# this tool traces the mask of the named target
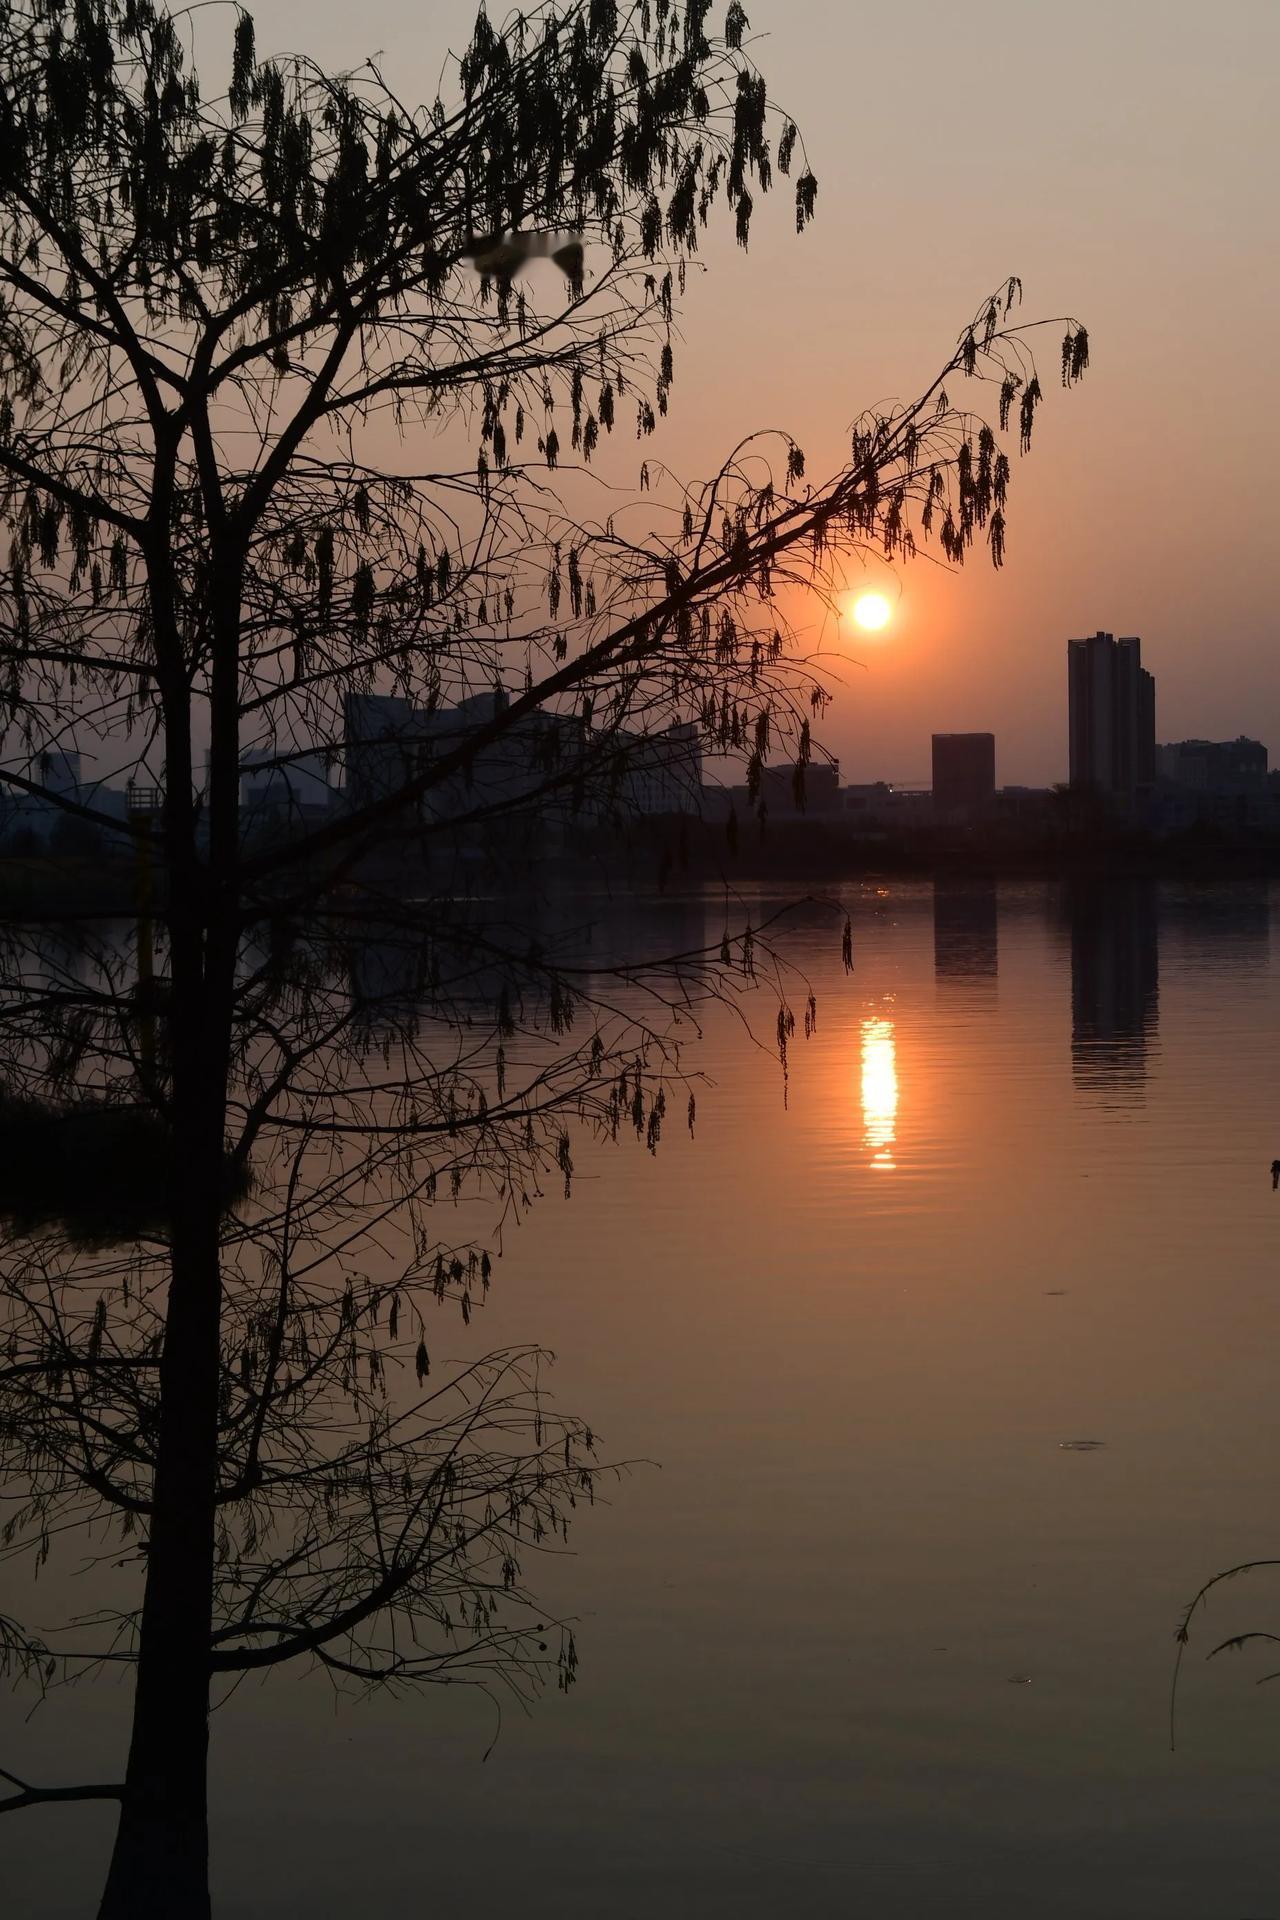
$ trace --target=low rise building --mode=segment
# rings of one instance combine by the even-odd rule
[[[1161,779],[1196,791],[1229,794],[1259,793],[1265,790],[1268,778],[1268,750],[1263,743],[1241,736],[1228,742],[1191,739],[1161,745],[1156,750],[1157,773]]]
[[[333,808],[336,791],[330,782],[330,756],[313,750],[290,753],[281,749],[252,752],[242,756],[240,791],[242,829],[249,831],[265,828],[298,828],[322,822]]]
[[[794,764],[763,768],[759,798],[770,819],[780,819],[838,815],[841,810],[838,761],[812,761],[801,769]]]
[[[536,818],[540,825],[606,819],[617,813],[652,815],[700,811],[703,749],[698,727],[685,723],[651,734],[585,729],[579,716],[539,710],[513,719],[493,737],[478,744],[479,732],[506,713],[511,702],[504,690],[498,688],[430,711],[393,696],[350,695],[345,706],[344,758],[348,804],[354,811],[394,795],[438,768],[440,777],[426,782],[410,806],[421,820],[468,823]]]
[[[938,818],[960,819],[971,818],[989,807],[995,792],[995,739],[992,733],[935,733],[932,737],[932,768],[934,812]]]

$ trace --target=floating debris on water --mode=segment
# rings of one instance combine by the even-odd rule
[[[1073,1439],[1058,1443],[1060,1450],[1084,1452],[1090,1452],[1104,1448],[1107,1443],[1097,1439]]]
[[[1007,1677],[1008,1684],[1018,1686],[1026,1686],[1031,1684],[1031,1677],[1024,1674],[1014,1674]]]

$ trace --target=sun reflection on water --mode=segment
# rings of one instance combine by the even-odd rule
[[[893,1021],[882,1017],[868,1017],[861,1022],[861,1101],[864,1129],[864,1144],[872,1153],[872,1166],[892,1171],[896,1164],[893,1155],[899,1094]]]

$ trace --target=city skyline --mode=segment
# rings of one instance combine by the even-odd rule
[[[892,792],[911,803],[931,801],[937,823],[982,818],[996,796],[1048,796],[1051,788],[997,778],[997,739],[991,731],[930,734],[931,780],[896,783],[867,777],[824,756],[809,766],[801,783],[789,759],[763,765],[759,795],[753,800],[746,785],[716,777],[717,757],[697,726],[686,723],[630,739],[635,758],[625,784],[626,805],[640,815],[684,814],[719,821],[732,808],[747,818],[759,807],[776,818],[857,814]],[[1217,742],[1201,735],[1158,741],[1155,676],[1141,665],[1141,638],[1099,632],[1067,641],[1068,777],[1054,786],[1087,790],[1128,807],[1141,795],[1260,796],[1270,791],[1269,746],[1243,733]],[[395,788],[428,759],[506,708],[510,695],[498,686],[445,708],[419,709],[402,696],[350,693],[344,703],[344,743],[323,748],[294,740],[277,750],[246,748],[240,756],[242,804],[250,831],[274,817],[289,819],[297,829]],[[41,754],[38,770],[47,794],[0,798],[0,838],[28,827],[44,840],[59,820],[58,795],[86,801],[103,816],[123,821],[132,810],[135,779],[115,785],[76,750],[56,749]],[[520,807],[520,793],[534,781],[539,739],[562,734],[568,758],[580,753],[573,716],[545,716],[483,760],[478,792],[470,779],[452,782],[436,803],[441,816]],[[603,817],[610,809],[565,794],[553,810],[562,824]],[[1164,832],[1189,824],[1175,805],[1159,822]]]

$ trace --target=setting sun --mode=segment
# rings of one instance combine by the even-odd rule
[[[852,606],[852,616],[857,625],[868,631],[880,630],[888,623],[891,613],[890,603],[884,595],[876,592],[867,592],[859,596]]]

